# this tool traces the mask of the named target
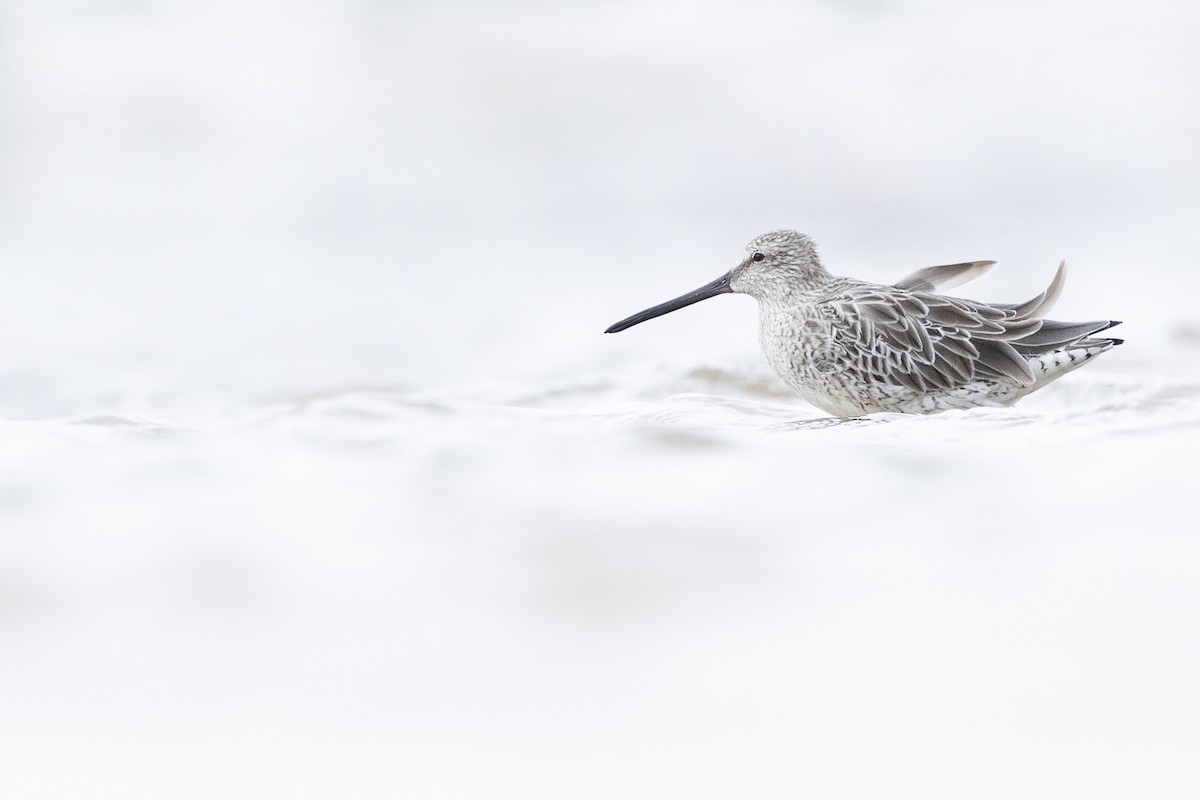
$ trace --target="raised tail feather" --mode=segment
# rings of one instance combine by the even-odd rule
[[[1020,304],[995,304],[996,307],[1013,311],[1019,317],[1040,318],[1050,311],[1059,298],[1065,285],[1067,270],[1065,259],[1060,264],[1053,279],[1047,289],[1030,300]]]
[[[980,276],[992,268],[997,262],[989,260],[984,260],[924,268],[909,275],[894,284],[897,288],[915,291],[932,291],[949,289],[963,284]]]
[[[1058,300],[1065,285],[1067,270],[1065,259],[1060,264],[1050,285],[1042,292],[1024,303],[1016,304],[996,304],[996,307],[1010,311],[1015,317],[1038,323],[1036,329],[1028,334],[1009,339],[1009,343],[1023,358],[1033,358],[1061,351],[1080,349],[1089,351],[1087,357],[1122,343],[1122,339],[1088,338],[1095,334],[1121,324],[1120,321],[1106,320],[1083,322],[1062,322],[1043,318]]]
[[[910,274],[894,284],[897,288],[913,291],[931,292],[953,288],[976,278],[993,268],[997,262],[988,260],[936,266],[922,269]],[[1040,318],[1050,311],[1059,298],[1064,288],[1067,274],[1066,261],[1062,260],[1053,279],[1047,289],[1025,303],[1017,304],[990,304],[997,308],[1013,311],[1018,318]]]

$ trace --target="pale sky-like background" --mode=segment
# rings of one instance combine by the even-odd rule
[[[1123,314],[1150,328],[1186,317],[1198,242],[1200,105],[1194,102],[1200,58],[1194,45],[1200,13],[1185,2],[1117,3],[621,3],[199,2],[3,2],[0,72],[3,323],[11,361],[36,372],[45,352],[73,351],[82,363],[144,361],[227,391],[263,396],[338,383],[460,381],[572,370],[582,347],[602,357],[611,344],[590,334],[627,313],[710,280],[728,267],[746,240],[773,227],[796,227],[816,237],[832,270],[887,281],[923,265],[975,258],[999,259],[1002,268],[977,289],[995,299],[1036,293],[1062,257],[1074,268],[1066,310],[1086,314],[1122,281]],[[735,348],[753,347],[750,304],[694,310],[713,322],[741,305]],[[702,343],[719,347],[733,332]]]

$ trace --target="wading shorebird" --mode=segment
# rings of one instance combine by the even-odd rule
[[[917,271],[891,286],[831,275],[820,263],[813,240],[791,229],[762,234],[747,245],[745,258],[722,277],[678,298],[640,312],[611,326],[605,333],[614,333],[722,293],[745,293],[758,300],[760,342],[769,362],[785,383],[809,403],[837,417],[854,417],[877,412],[927,413],[984,406],[1007,406],[1123,342],[1119,339],[1092,337],[1120,322],[1108,320],[1072,323],[1044,319],[1063,289],[1066,273],[1065,260],[1046,291],[1022,304],[991,304],[934,293],[972,280],[996,264],[990,260],[931,267]]]

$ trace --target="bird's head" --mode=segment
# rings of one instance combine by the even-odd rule
[[[807,236],[792,230],[778,230],[758,236],[746,245],[744,258],[728,272],[716,280],[682,296],[645,310],[612,325],[605,333],[615,333],[659,316],[720,294],[729,293],[745,293],[763,302],[782,301],[794,291],[809,287],[826,274],[818,259],[814,242]]]

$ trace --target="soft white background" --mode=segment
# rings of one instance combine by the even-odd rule
[[[1200,550],[1191,506],[1200,413],[1200,101],[1200,7],[1188,2],[516,2],[0,0],[0,792],[6,797],[647,797],[1194,798],[1200,791]],[[1014,408],[826,426],[770,374],[757,351],[752,300],[722,297],[612,337],[599,334],[610,322],[711,280],[731,267],[747,239],[777,226],[813,234],[832,271],[888,282],[925,265],[992,257],[1001,267],[959,292],[985,300],[1020,301],[1040,291],[1064,256],[1073,270],[1056,318],[1123,318],[1127,345]]]

